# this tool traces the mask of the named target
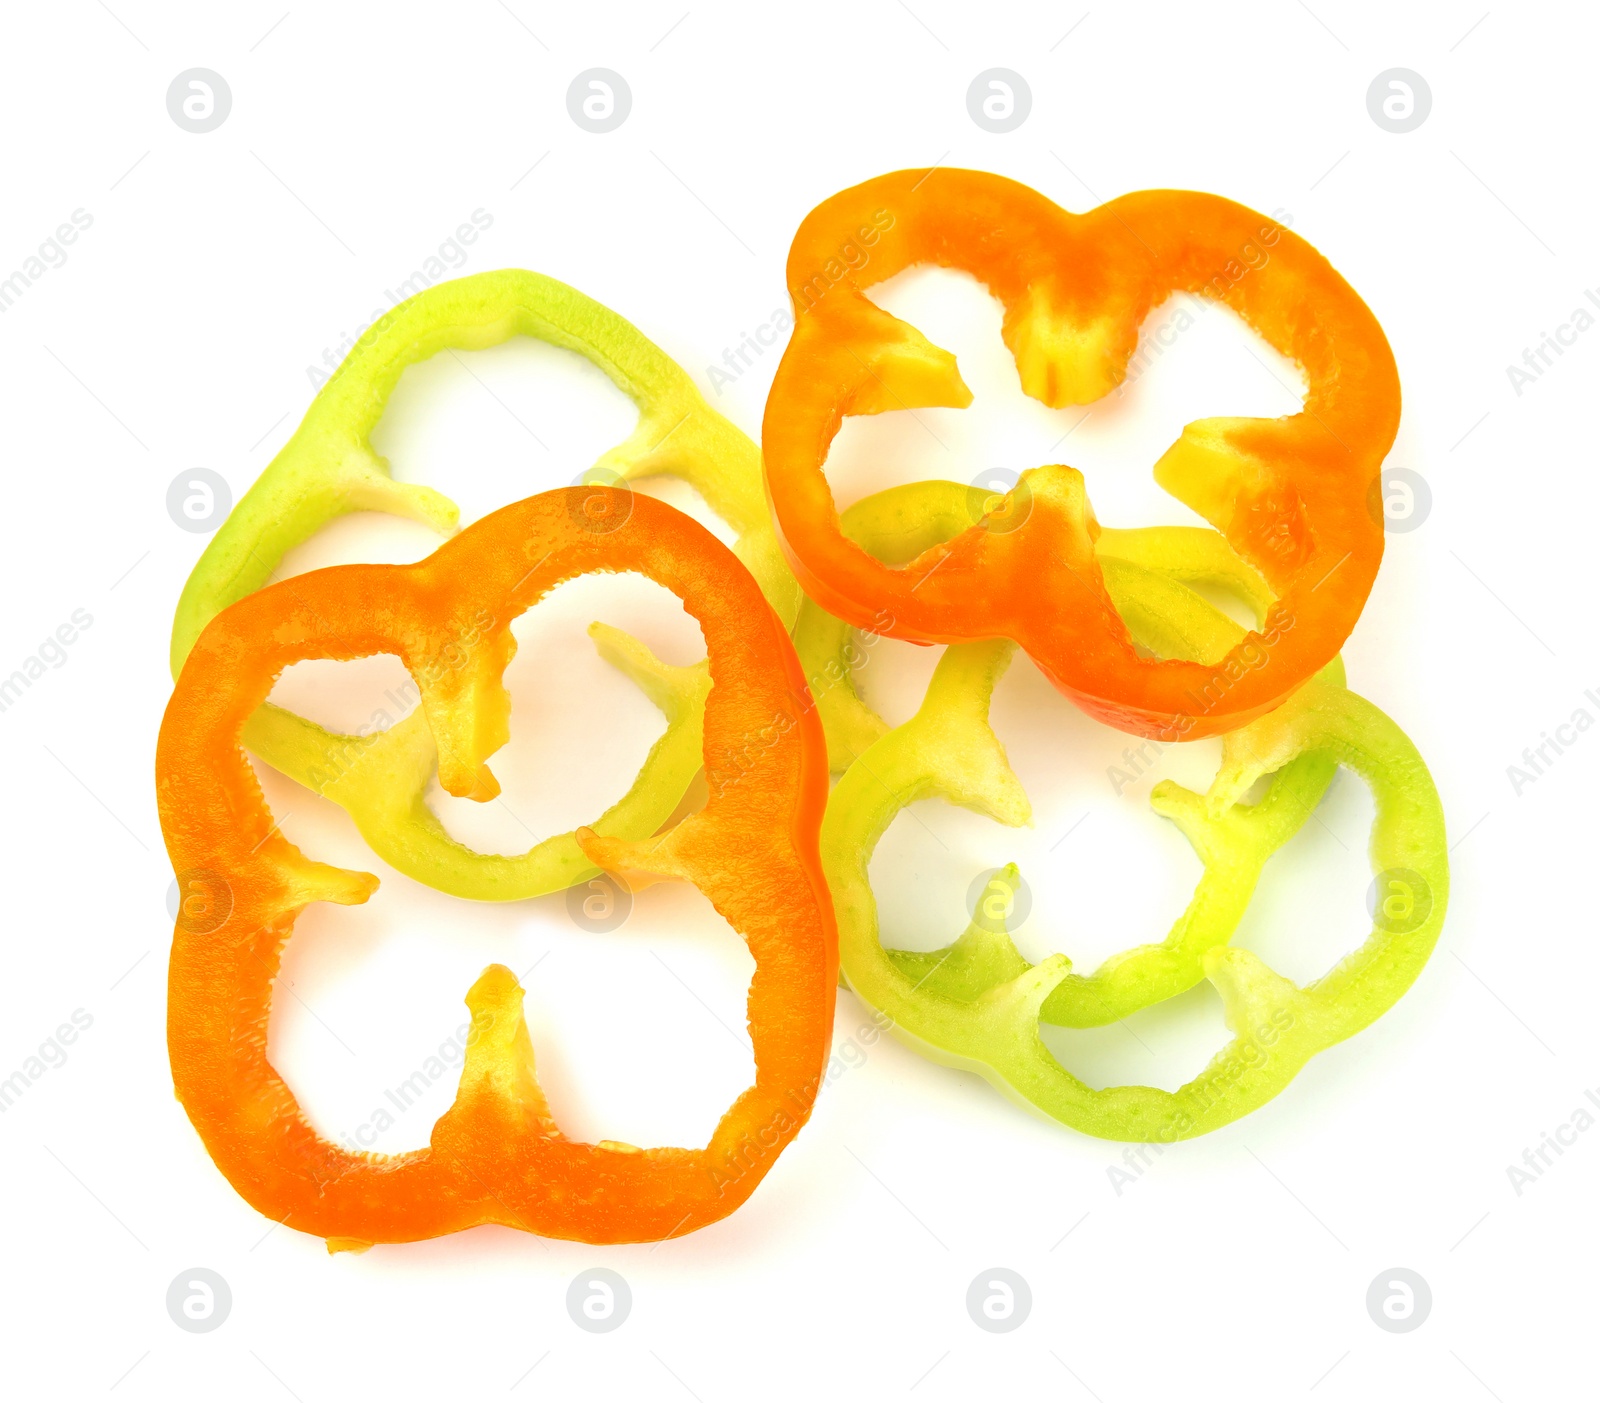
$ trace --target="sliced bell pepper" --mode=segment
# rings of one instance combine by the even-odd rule
[[[940,168],[886,174],[826,199],[800,225],[787,265],[796,323],[767,402],[762,434],[766,480],[783,547],[808,594],[848,623],[912,641],[945,644],[998,636],[1018,642],[1060,690],[1091,714],[1121,729],[1170,741],[1222,734],[1266,712],[1335,657],[1363,607],[1383,553],[1382,507],[1374,508],[1380,468],[1397,432],[1401,391],[1393,357],[1378,322],[1354,291],[1308,243],[1268,218],[1215,195],[1178,191],[1135,192],[1075,216],[1024,185],[984,172]],[[1027,394],[1053,407],[1092,402],[1122,383],[1144,319],[1168,295],[1183,290],[1219,300],[1304,371],[1310,387],[1303,412],[1281,419],[1223,418],[1192,422],[1155,466],[1156,481],[1216,526],[1277,596],[1260,628],[1208,662],[1141,657],[1094,558],[1099,529],[1078,471],[1060,464],[1024,471],[1013,491],[970,513],[960,533],[894,565],[874,558],[844,533],[823,467],[844,416],[971,403],[953,356],[867,299],[867,289],[917,263],[971,271],[1006,307],[1002,330]]]
[[[991,691],[1015,652],[1010,640],[994,640],[948,648],[916,716],[874,743],[835,786],[824,823],[822,852],[839,921],[845,983],[888,1019],[895,1034],[932,1059],[980,1073],[1005,1093],[1072,1127],[1103,1138],[1166,1142],[1214,1130],[1276,1096],[1313,1054],[1359,1031],[1393,1004],[1413,982],[1437,940],[1449,891],[1443,812],[1426,766],[1392,720],[1344,688],[1337,659],[1275,711],[1224,738],[1222,767],[1205,797],[1165,782],[1152,793],[1152,806],[1179,824],[1206,868],[1193,900],[1164,941],[1114,955],[1088,976],[1075,976],[1064,954],[1031,966],[1002,926],[975,919],[954,945],[927,954],[884,949],[867,871],[873,850],[895,815],[915,799],[938,796],[1014,826],[1030,821],[1029,802],[987,720]],[[1372,786],[1377,806],[1370,853],[1384,899],[1366,943],[1304,989],[1279,976],[1251,953],[1227,946],[1266,861],[1309,817],[1339,763],[1356,770]],[[1233,585],[1260,606],[1264,597],[1217,538],[1181,527],[1102,536],[1102,564],[1108,589],[1138,642],[1158,653],[1215,658],[1244,631],[1190,589],[1150,567],[1170,555],[1178,578]],[[1058,1063],[1038,1036],[1039,1021],[1082,1027],[1108,1022],[1191,987],[1204,976],[1219,990],[1233,1039],[1199,1076],[1174,1093],[1139,1085],[1091,1089]],[[872,521],[949,514],[962,487],[924,482],[869,498],[854,509],[857,540],[873,549]],[[1266,773],[1274,776],[1266,796],[1253,806],[1237,802]]]
[[[179,913],[169,968],[168,1044],[177,1094],[221,1171],[258,1211],[341,1248],[423,1239],[490,1222],[592,1243],[657,1240],[721,1219],[745,1200],[808,1116],[828,1058],[837,971],[835,924],[816,845],[828,785],[823,736],[784,625],[735,555],[691,519],[659,502],[606,488],[573,488],[543,494],[488,515],[416,565],[346,565],[292,578],[241,598],[211,621],[191,648],[161,727],[157,758],[158,807],[171,861],[207,906]],[[634,843],[580,829],[575,840],[588,862],[643,882],[669,876],[693,882],[748,943],[757,964],[747,1004],[757,1072],[702,1151],[577,1143],[560,1134],[537,1084],[517,979],[494,964],[466,995],[475,1025],[455,1102],[433,1128],[429,1147],[393,1156],[349,1152],[318,1135],[265,1054],[271,989],[296,918],[310,902],[363,903],[378,885],[375,877],[309,860],[277,828],[238,741],[282,669],[302,659],[398,654],[422,690],[421,710],[437,742],[440,781],[449,792],[483,800],[498,788],[485,760],[506,740],[510,701],[500,678],[515,649],[510,623],[561,581],[593,571],[636,571],[674,591],[705,633],[711,682],[704,713],[704,754],[712,794],[704,809],[658,836]],[[628,514],[604,534],[583,524],[585,507]]]
[[[794,619],[800,592],[782,557],[761,491],[758,449],[743,433],[707,405],[685,371],[625,319],[559,281],[510,268],[441,283],[404,302],[374,322],[316,396],[300,426],[214,536],[184,587],[174,624],[170,660],[174,679],[204,625],[224,607],[263,586],[288,552],[342,513],[373,509],[413,518],[448,534],[457,528],[457,508],[432,488],[395,481],[370,440],[403,370],[446,349],[477,350],[523,334],[577,352],[601,369],[640,406],[640,420],[628,440],[602,454],[584,477],[607,485],[661,474],[683,478],[739,533],[735,550],[786,623]],[[242,742],[268,764],[348,810],[369,845],[392,867],[439,890],[478,900],[517,900],[561,889],[594,872],[571,832],[550,837],[514,857],[480,853],[453,839],[425,801],[436,760],[433,738],[421,711],[360,735],[337,734],[269,702],[245,725]],[[699,767],[702,707],[709,682],[705,664],[669,667],[624,632],[596,622],[590,631],[602,655],[637,683],[666,716],[667,725],[627,793],[591,825],[597,833],[640,838],[654,832],[675,810]]]

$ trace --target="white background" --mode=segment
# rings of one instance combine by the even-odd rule
[[[543,1396],[964,1398],[1042,1388],[1064,1399],[1555,1397],[1590,1372],[1599,1133],[1586,1133],[1519,1195],[1506,1172],[1599,1086],[1592,733],[1518,796],[1506,768],[1600,686],[1592,621],[1595,332],[1518,395],[1506,371],[1597,284],[1592,19],[1575,6],[1295,4],[981,7],[936,1],[684,6],[281,6],[71,2],[9,11],[2,277],[80,208],[94,223],[0,318],[7,512],[0,674],[19,666],[78,608],[94,623],[0,720],[9,795],[0,1079],[17,1069],[79,1008],[93,1025],[0,1116],[7,1392],[80,1398]],[[1366,297],[1394,343],[1406,396],[1395,464],[1430,484],[1429,517],[1391,542],[1380,580],[1346,653],[1352,684],[1398,718],[1433,766],[1455,843],[1453,904],[1438,952],[1412,992],[1373,1029],[1319,1058],[1270,1106],[1112,1186],[1122,1149],[1063,1130],[891,1042],[849,1050],[866,1011],[841,993],[836,1038],[850,1066],[748,1205],[700,1234],[656,1247],[590,1248],[496,1229],[344,1256],[255,1214],[218,1175],[172,1095],[164,1044],[168,884],[151,779],[172,606],[206,538],[173,525],[164,502],[175,475],[208,466],[242,494],[305,412],[312,366],[478,209],[493,217],[460,271],[519,265],[560,277],[621,311],[692,371],[714,404],[754,435],[778,349],[717,395],[706,368],[784,305],[782,262],[797,221],[835,189],[886,170],[938,161],[1010,174],[1075,209],[1145,186],[1210,189],[1293,221]],[[308,912],[293,938],[273,1016],[272,1054],[323,1133],[348,1135],[462,1020],[464,990],[491,959],[524,972],[540,1076],[569,1135],[698,1145],[751,1072],[741,1013],[749,956],[693,890],[653,887],[614,935],[576,931],[561,897],[493,910],[437,897],[378,865],[338,811],[268,777],[275,813],[310,853],[383,876],[370,906]],[[1016,833],[930,803],[897,820],[872,867],[891,939],[931,948],[958,933],[970,876],[1015,857],[1035,891],[1024,951],[1066,950],[1080,966],[1166,931],[1199,871],[1183,840],[1146,809],[1151,776],[1115,795],[1105,773],[1127,741],[1084,720],[1019,660],[998,695],[995,722],[1035,803],[1036,829]],[[646,701],[593,657],[582,626],[604,616],[687,662],[699,641],[674,600],[631,580],[574,585],[523,621],[504,806],[448,805],[454,831],[507,852],[591,817],[623,790],[660,723]],[[633,408],[586,364],[522,344],[408,372],[379,437],[397,472],[459,500],[465,519],[573,477],[632,424]],[[1036,465],[1079,416],[1022,400],[988,298],[967,279],[910,274],[880,295],[960,355],[978,405],[929,415],[947,449],[902,415],[848,428],[829,472],[843,501],[892,482]],[[1295,372],[1215,311],[1064,446],[1108,525],[1193,520],[1150,482],[1148,467],[1191,417],[1292,410]],[[1367,796],[1348,774],[1269,873],[1238,940],[1295,978],[1310,978],[1365,935]],[[1179,1085],[1224,1037],[1215,999],[1204,989],[1120,1028],[1055,1043],[1088,1081]],[[375,665],[294,671],[279,693],[328,723],[363,722],[394,673]],[[418,558],[435,543],[420,526],[353,517],[290,562]],[[611,1335],[580,1332],[563,1304],[572,1277],[603,1264],[629,1280],[633,1315]],[[965,1313],[967,1283],[997,1265],[1028,1279],[1033,1315],[1013,1334],[984,1334]],[[168,1283],[198,1265],[229,1281],[233,1312],[213,1334],[184,1334],[166,1315]],[[1398,1265],[1430,1282],[1433,1314],[1415,1333],[1385,1334],[1366,1313],[1368,1283]],[[567,84],[596,65],[624,75],[634,108],[618,131],[594,136],[568,119]],[[892,721],[914,710],[934,653],[881,643],[862,684]],[[1034,108],[1018,131],[993,136],[968,118],[967,85],[995,65],[1026,77]],[[213,133],[181,131],[164,106],[172,77],[200,65],[226,77],[233,111]],[[1393,66],[1420,72],[1433,92],[1428,121],[1398,136],[1368,117],[1367,85]],[[441,1083],[379,1146],[420,1146],[453,1089]],[[1157,772],[1204,785],[1216,747],[1173,747]]]

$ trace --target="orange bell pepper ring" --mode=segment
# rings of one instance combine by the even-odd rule
[[[1215,195],[1181,191],[1132,192],[1078,216],[1015,181],[972,170],[936,169],[888,173],[829,198],[805,218],[786,266],[796,323],[767,401],[762,436],[767,486],[785,551],[808,594],[851,625],[926,644],[1003,637],[1016,641],[1065,694],[1093,716],[1126,731],[1167,740],[1225,733],[1270,710],[1338,654],[1368,595],[1384,549],[1379,471],[1399,427],[1400,389],[1392,352],[1371,310],[1310,244],[1268,218]],[[898,568],[881,562],[846,537],[822,467],[844,416],[971,403],[953,356],[869,300],[865,290],[918,263],[968,270],[1005,306],[1002,332],[1027,395],[1053,407],[1091,403],[1122,383],[1145,317],[1172,292],[1185,291],[1219,300],[1304,371],[1310,389],[1302,412],[1280,419],[1216,418],[1190,423],[1154,467],[1157,482],[1222,531],[1236,551],[1260,571],[1278,598],[1267,618],[1215,665],[1141,657],[1107,594],[1093,550],[1099,530],[1078,471],[1058,464],[1025,471],[1005,498],[974,492],[973,526]]]
[[[657,501],[588,486],[545,493],[487,516],[416,565],[344,565],[293,578],[238,600],[207,625],[183,668],[160,730],[156,772],[162,831],[186,897],[175,930],[169,973],[168,1047],[177,1094],[220,1170],[259,1212],[329,1240],[330,1250],[430,1238],[489,1222],[591,1243],[661,1240],[723,1218],[745,1200],[808,1116],[828,1059],[837,977],[837,930],[817,848],[829,777],[822,733],[785,628],[735,555],[692,519]],[[640,883],[671,876],[694,883],[747,942],[757,964],[747,1003],[757,1078],[725,1114],[706,1149],[641,1149],[616,1142],[578,1143],[560,1133],[537,1083],[518,983],[505,966],[490,966],[466,995],[474,1020],[457,1095],[424,1148],[392,1156],[348,1151],[318,1135],[265,1053],[271,987],[297,915],[311,902],[363,903],[378,879],[310,860],[278,830],[240,746],[240,732],[286,666],[303,659],[397,654],[416,678],[438,747],[440,782],[450,793],[485,799],[498,791],[485,759],[507,741],[510,700],[501,676],[515,649],[510,623],[560,582],[593,571],[636,571],[676,592],[704,632],[712,681],[704,716],[708,804],[659,836],[636,842],[578,832],[589,860]]]

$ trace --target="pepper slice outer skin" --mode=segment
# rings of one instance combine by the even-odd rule
[[[158,810],[182,897],[169,968],[168,1042],[176,1092],[216,1163],[240,1194],[265,1215],[329,1240],[330,1250],[423,1239],[490,1223],[593,1243],[663,1240],[720,1220],[744,1201],[808,1117],[828,1059],[837,977],[836,927],[817,847],[828,782],[823,736],[784,625],[734,554],[690,518],[652,499],[634,499],[624,524],[601,534],[589,522],[597,487],[548,492],[491,514],[413,566],[338,566],[281,582],[237,601],[208,624],[190,653],[164,717],[157,752]],[[434,1125],[428,1147],[390,1156],[352,1152],[318,1136],[265,1052],[272,984],[296,916],[312,901],[359,904],[376,889],[377,878],[309,860],[277,828],[238,741],[280,671],[300,659],[398,654],[424,691],[422,706],[439,746],[441,782],[453,793],[483,798],[494,790],[487,759],[505,740],[509,702],[500,676],[515,647],[510,622],[563,580],[595,570],[637,570],[678,594],[707,637],[711,683],[705,714],[705,763],[711,783],[707,806],[658,836],[635,842],[579,831],[589,861],[638,881],[688,879],[746,940],[756,961],[747,1010],[757,1072],[702,1150],[580,1143],[563,1137],[538,1086],[518,982],[504,966],[490,966],[466,995],[474,1026],[455,1103]]]

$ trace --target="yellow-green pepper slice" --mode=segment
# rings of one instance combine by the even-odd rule
[[[431,488],[395,481],[370,438],[404,369],[445,349],[478,351],[522,334],[577,352],[603,370],[640,408],[639,422],[628,439],[600,456],[583,480],[608,485],[665,474],[687,481],[739,535],[734,550],[786,626],[792,624],[802,597],[779,548],[763,495],[759,453],[753,442],[705,402],[687,373],[631,323],[567,285],[533,272],[508,268],[438,284],[401,304],[372,324],[314,399],[301,425],[215,534],[183,589],[174,624],[170,662],[175,679],[201,630],[223,608],[266,584],[286,553],[338,516],[355,511],[382,511],[415,519],[449,535],[459,525],[456,505]],[[571,832],[556,835],[513,857],[479,853],[451,837],[425,800],[436,765],[436,746],[420,707],[386,730],[356,737],[332,732],[269,702],[252,717],[241,735],[245,745],[274,768],[346,808],[375,852],[397,870],[442,891],[478,900],[516,900],[564,888],[594,872]],[[664,713],[668,724],[627,793],[589,826],[596,834],[627,839],[647,838],[672,814],[701,765],[703,705],[710,682],[705,663],[668,667],[629,635],[597,623],[589,631],[602,655],[633,679]]]
[[[890,1020],[896,1035],[934,1060],[978,1072],[1011,1097],[1071,1127],[1112,1140],[1171,1141],[1209,1132],[1256,1108],[1281,1091],[1311,1056],[1358,1031],[1386,1011],[1413,982],[1436,942],[1448,897],[1448,865],[1442,809],[1428,771],[1409,740],[1382,712],[1346,689],[1337,659],[1275,711],[1224,738],[1223,764],[1206,796],[1164,783],[1152,795],[1153,806],[1179,824],[1206,866],[1194,898],[1165,941],[1124,952],[1081,978],[1063,954],[1030,966],[1002,928],[974,921],[952,946],[927,954],[884,949],[867,872],[872,852],[894,816],[915,799],[938,796],[1014,826],[1028,822],[1029,802],[988,722],[989,699],[1015,648],[1001,640],[948,647],[916,716],[870,744],[833,791],[823,829],[823,857],[839,920],[841,964],[848,985]],[[1369,939],[1328,973],[1302,988],[1281,977],[1251,953],[1227,945],[1268,857],[1304,823],[1340,763],[1359,773],[1377,800],[1370,852],[1380,900]],[[1229,583],[1261,612],[1271,600],[1212,532],[1156,527],[1142,532],[1103,532],[1097,551],[1108,588],[1136,641],[1150,650],[1209,662],[1225,653],[1245,631],[1179,580]],[[1196,1078],[1175,1092],[1141,1086],[1089,1087],[1060,1065],[1038,1035],[1040,1020],[1080,1027],[1103,1023],[1187,989],[1204,977],[1219,990],[1233,1039]],[[855,539],[891,561],[957,520],[959,485],[940,482],[890,490],[853,508]],[[1253,806],[1239,802],[1257,779],[1274,775],[1266,796]]]

